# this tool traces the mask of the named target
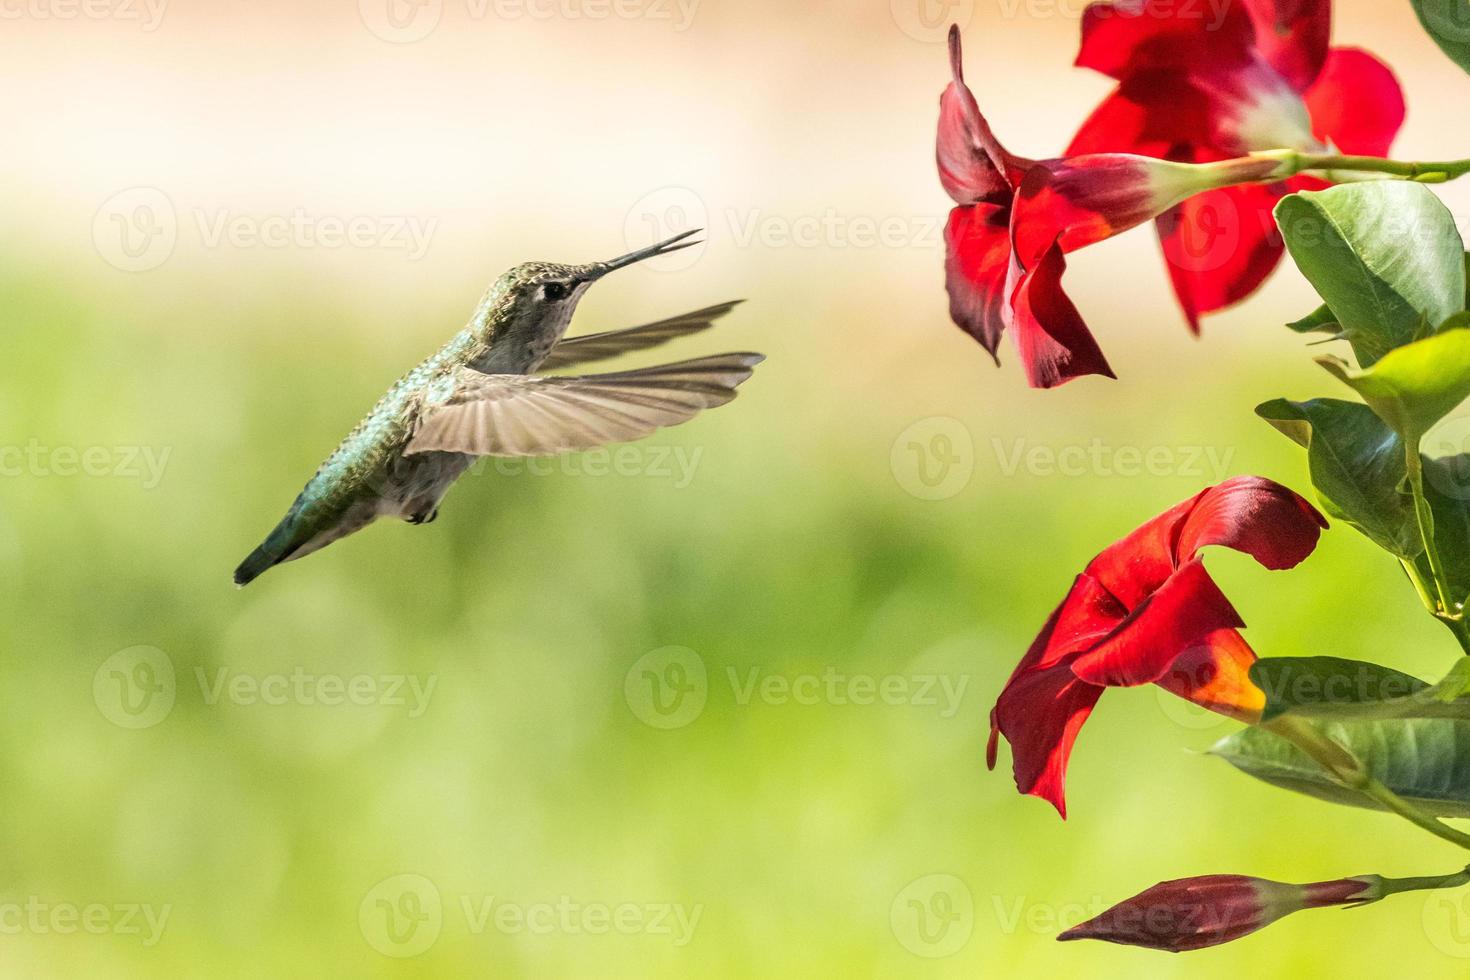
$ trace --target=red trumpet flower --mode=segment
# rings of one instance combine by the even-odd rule
[[[1048,388],[1085,374],[1113,375],[1099,347],[1061,286],[1065,254],[1155,218],[1197,193],[1246,181],[1269,179],[1281,172],[1282,162],[1268,159],[1238,160],[1212,167],[1187,166],[1145,156],[1112,153],[1086,154],[1036,162],[1010,153],[995,137],[963,79],[959,31],[951,27],[949,45],[953,79],[942,95],[936,154],[941,183],[959,206],[952,211],[946,231],[947,279],[952,319],[995,356],[1002,332],[1011,329],[1031,385]]]
[[[1331,0],[1223,0],[1224,5],[1183,4],[1170,0],[1118,0],[1092,4],[1084,15],[1078,63],[1119,80],[1119,86],[1084,123],[1068,153],[1128,152],[1180,161],[1208,162],[1271,149],[1384,156],[1405,117],[1402,92],[1390,68],[1360,49],[1329,48]],[[1192,198],[1158,218],[1157,227],[1176,295],[1194,331],[1201,316],[1230,306],[1252,293],[1276,267],[1284,248],[1271,215],[1274,206],[1287,192],[1328,186],[1318,178],[1299,177],[1269,186],[1243,186],[1214,190]]]
[[[1257,931],[1285,916],[1304,909],[1376,902],[1384,896],[1388,882],[1376,875],[1297,885],[1238,875],[1211,875],[1163,882],[1106,910],[1100,915],[1060,934],[1059,940],[1093,939],[1172,952],[1188,951],[1223,944]],[[1454,876],[1442,880],[1453,884]]]
[[[1265,697],[1247,676],[1256,656],[1237,631],[1243,622],[1204,568],[1198,553],[1214,544],[1246,553],[1270,570],[1294,567],[1314,549],[1325,520],[1310,504],[1285,487],[1260,477],[1241,477],[1210,488],[1154,518],[1095,557],[1077,579],[1010,678],[994,707],[986,763],[994,769],[999,736],[1003,734],[1012,747],[1015,780],[1020,791],[1049,800],[1065,818],[1064,781],[1069,754],[1081,727],[1105,688],[1153,683],[1206,708],[1246,720],[1258,719]]]

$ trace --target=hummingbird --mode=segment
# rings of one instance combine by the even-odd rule
[[[463,331],[399,379],[317,470],[278,525],[233,573],[240,588],[274,566],[306,556],[386,516],[417,525],[433,522],[446,491],[479,457],[550,456],[635,440],[730,401],[764,355],[746,352],[728,353],[613,373],[565,375],[542,374],[645,349],[705,330],[739,304],[737,300],[636,327],[564,338],[577,303],[592,284],[614,270],[695,245],[695,229],[608,261],[577,265],[530,261],[508,270],[487,288]]]

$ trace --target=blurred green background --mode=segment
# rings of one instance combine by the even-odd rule
[[[0,960],[8,976],[1097,976],[1463,975],[1470,960],[1470,896],[1404,896],[1365,910],[1306,913],[1241,942],[1184,957],[1052,940],[1060,929],[1163,878],[1232,871],[1290,880],[1448,872],[1460,855],[1387,815],[1338,808],[1273,790],[1200,753],[1234,726],[1151,689],[1109,692],[1081,737],[1071,769],[1067,823],[982,760],[991,702],[1036,630],[1089,556],[1157,511],[1227,475],[1257,472],[1305,490],[1305,459],[1250,412],[1259,400],[1341,393],[1281,324],[1314,304],[1289,267],[1251,302],[1187,336],[1146,230],[1076,256],[1067,282],[1122,379],[1027,391],[1008,352],[999,371],[946,321],[938,230],[947,206],[931,167],[935,100],[945,78],[940,10],[902,4],[750,4],[644,5],[639,16],[534,18],[445,3],[427,34],[394,34],[369,0],[360,4],[169,7],[152,29],[122,16],[63,20],[31,9],[0,32],[6,127],[0,281],[0,444],[0,617],[8,635],[0,699]],[[614,457],[533,470],[489,467],[461,481],[434,526],[382,525],[236,591],[228,578],[328,452],[394,378],[459,328],[487,280],[525,258],[591,261],[693,223],[709,227],[709,245],[667,266],[625,271],[588,295],[573,330],[611,329],[743,295],[751,302],[675,355],[750,348],[771,356],[735,403]],[[1208,557],[1261,653],[1368,657],[1434,677],[1456,656],[1391,562],[1347,528],[1335,528],[1301,569],[1272,574],[1229,552]],[[1054,153],[1106,86],[1070,68],[1078,11],[1062,6],[957,4],[983,105],[1018,152]],[[1339,3],[1338,41],[1369,44],[1402,71],[1412,111],[1399,156],[1455,157],[1457,73],[1399,4]],[[330,245],[330,223],[358,220],[356,243]],[[394,234],[416,221],[423,249]]]

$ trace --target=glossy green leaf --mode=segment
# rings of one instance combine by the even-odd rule
[[[1422,436],[1470,394],[1470,328],[1448,330],[1392,350],[1367,369],[1354,369],[1340,358],[1329,356],[1318,358],[1318,363],[1359,393],[1373,410],[1409,445],[1417,447]]]
[[[1434,815],[1470,817],[1470,721],[1444,718],[1400,718],[1396,719],[1317,723],[1322,732],[1351,751],[1374,777],[1398,795]],[[1333,802],[1371,809],[1384,809],[1377,801],[1336,782],[1296,746],[1263,728],[1253,726],[1226,737],[1209,750],[1244,772],[1273,785]]]
[[[1331,657],[1274,657],[1258,660],[1250,669],[1251,680],[1267,695],[1262,721],[1268,721],[1287,713],[1308,717],[1346,719],[1353,718],[1456,717],[1470,720],[1470,700],[1439,700],[1432,687],[1418,678],[1377,664]]]
[[[1470,72],[1470,3],[1465,0],[1412,0],[1413,6],[1425,30],[1440,48],[1463,69]]]
[[[1345,521],[1399,558],[1412,558],[1424,550],[1411,497],[1400,491],[1406,475],[1406,460],[1402,441],[1367,405],[1334,399],[1319,399],[1303,402],[1276,399],[1256,407],[1257,414],[1308,451],[1309,471],[1317,496],[1328,516]]]
[[[1321,295],[1363,367],[1369,367],[1393,349],[1412,342],[1425,321],[1437,325],[1465,308],[1466,282],[1465,249],[1451,213],[1428,188],[1412,182],[1378,181],[1342,185],[1319,192],[1303,192],[1285,197],[1276,208],[1276,218],[1296,264]]]

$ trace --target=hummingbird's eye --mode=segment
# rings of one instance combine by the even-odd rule
[[[567,298],[570,292],[566,284],[561,282],[550,282],[543,285],[543,295],[546,300],[551,301],[559,301]]]

